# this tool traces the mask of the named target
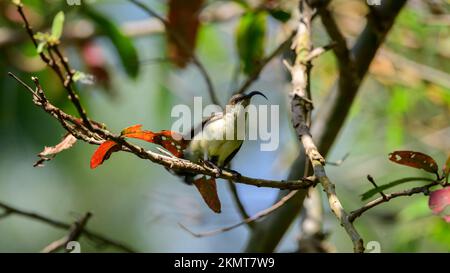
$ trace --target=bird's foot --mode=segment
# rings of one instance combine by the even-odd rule
[[[214,173],[215,175],[215,177],[219,177],[222,173],[222,170],[217,165],[210,161],[206,160],[200,160],[204,167],[208,170]]]

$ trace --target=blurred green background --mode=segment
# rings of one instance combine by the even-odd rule
[[[141,252],[241,252],[249,232],[245,226],[213,237],[196,238],[180,228],[180,222],[196,231],[206,231],[238,222],[240,218],[224,180],[217,181],[222,202],[222,214],[216,215],[205,206],[194,187],[187,186],[160,166],[125,153],[116,153],[96,170],[89,169],[89,160],[96,147],[79,142],[71,149],[63,152],[41,167],[32,167],[43,147],[55,145],[65,133],[57,122],[33,104],[28,93],[6,74],[9,70],[29,82],[32,75],[38,76],[50,100],[69,113],[76,114],[56,76],[41,63],[19,20],[11,1],[0,0],[0,144],[0,201],[70,223],[88,210],[94,213],[88,228],[128,245]],[[345,125],[335,143],[327,160],[336,161],[349,152],[349,157],[339,167],[327,166],[328,175],[336,182],[337,190],[346,209],[351,210],[361,207],[360,194],[371,188],[365,177],[370,173],[380,185],[407,176],[428,176],[421,171],[389,163],[387,154],[395,150],[415,150],[431,155],[441,167],[450,152],[450,40],[449,1],[442,1],[441,12],[434,10],[424,1],[410,1],[401,13],[386,41],[373,63]],[[88,41],[103,53],[102,72],[93,76],[107,75],[106,80],[90,85],[79,83],[77,89],[91,118],[103,122],[115,132],[134,124],[143,124],[149,130],[169,129],[174,119],[169,116],[172,106],[182,103],[192,105],[192,96],[207,96],[207,89],[200,75],[193,65],[179,70],[167,60],[166,37],[162,32],[142,35],[132,35],[131,41],[137,53],[138,62],[122,60],[108,35],[98,34]],[[450,252],[450,225],[432,214],[427,205],[428,197],[417,195],[410,198],[398,198],[371,211],[358,220],[356,225],[365,241],[380,241],[382,252]],[[289,90],[289,79],[279,57],[269,64],[252,87],[267,95],[271,104],[280,105],[280,148],[273,152],[260,152],[258,141],[246,141],[233,162],[234,169],[247,176],[284,180],[299,149],[295,135],[291,128],[286,95]],[[196,52],[211,76],[221,103],[225,102],[234,90],[233,79],[239,60],[236,44],[236,31],[242,12],[221,22],[203,23],[198,31]],[[63,1],[24,1],[32,25],[38,30],[46,30],[57,11],[64,10],[66,17],[63,45],[71,63],[78,70],[87,71],[86,59],[81,58],[86,46],[66,37],[68,30],[89,31],[88,26],[96,25],[81,7],[68,5]],[[0,218],[0,252],[36,252],[68,232],[19,216]],[[367,9],[363,1],[334,0],[331,5],[340,27],[351,43],[364,26]],[[85,5],[102,14],[116,26],[147,20],[148,15],[127,1],[82,1]],[[312,76],[313,97],[318,108],[337,76],[334,54],[329,52],[314,61]],[[237,184],[238,192],[251,215],[271,205],[278,191]],[[351,252],[351,242],[330,212],[324,198],[325,217],[324,230],[330,232],[330,241],[338,251]],[[282,41],[284,24],[272,17],[268,17],[263,51],[267,54]],[[296,250],[300,224],[296,220],[276,250],[283,252]],[[329,40],[318,19],[314,25],[314,45],[325,45]],[[82,252],[117,251],[109,247],[98,248],[91,240],[81,238]],[[242,7],[229,1],[205,1],[206,9],[217,9],[222,5],[233,5],[236,10]],[[161,14],[167,13],[167,3],[163,1],[145,1]],[[7,43],[16,36],[26,37],[13,43]],[[99,24],[97,30],[104,31]],[[150,148],[154,146],[139,143]]]

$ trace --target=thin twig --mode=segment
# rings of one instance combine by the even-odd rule
[[[184,170],[192,173],[209,175],[210,176],[216,176],[217,174],[205,167],[187,160],[161,154],[146,150],[141,147],[126,141],[118,135],[116,135],[103,128],[95,126],[95,132],[90,131],[79,123],[76,118],[70,115],[48,102],[45,97],[39,96],[40,103],[36,104],[66,127],[66,121],[77,126],[68,131],[79,139],[91,144],[100,144],[105,140],[112,140],[120,144],[121,151],[129,152],[140,158],[149,160],[153,162],[175,170]],[[253,178],[240,175],[236,176],[235,173],[226,170],[222,170],[218,177],[227,180],[232,180],[238,183],[262,187],[276,188],[285,190],[287,189],[291,190],[307,188],[316,185],[315,177],[309,177],[296,180],[272,180]],[[12,73],[8,74],[16,80],[35,96],[39,95],[34,90]],[[37,77],[33,79],[38,86],[38,91],[43,89],[38,83]],[[98,136],[94,133],[102,134],[103,140],[97,140]]]
[[[66,246],[69,242],[78,240],[78,239],[82,233],[84,228],[92,215],[92,213],[91,212],[87,212],[83,217],[76,221],[74,223],[71,227],[69,232],[70,233],[65,236],[51,243],[47,246],[40,252],[45,253],[50,253],[55,252],[62,248],[66,247]]]
[[[132,3],[144,11],[151,16],[159,20],[164,26],[168,35],[170,35],[178,45],[187,55],[191,56],[192,62],[196,66],[203,77],[206,83],[208,90],[209,95],[211,99],[214,104],[221,105],[216,95],[212,81],[205,67],[194,52],[190,48],[186,43],[186,42],[178,32],[174,29],[173,29],[168,21],[147,5],[137,0],[128,0]]]
[[[325,163],[326,165],[339,166],[343,164],[346,159],[347,159],[350,154],[351,153],[346,153],[342,158],[336,161],[332,162],[333,161],[327,161],[326,159]]]
[[[298,190],[293,190],[288,194],[281,199],[276,203],[270,207],[266,209],[259,212],[253,216],[246,219],[238,223],[229,226],[214,230],[206,232],[198,233],[196,233],[192,231],[185,226],[183,224],[179,223],[180,227],[182,228],[191,234],[196,237],[204,237],[211,236],[226,232],[234,229],[242,225],[251,223],[256,221],[270,214],[275,211],[279,208],[283,206],[292,196],[294,196],[297,191]]]
[[[427,194],[429,193],[429,189],[434,186],[439,185],[439,180],[424,186],[418,187],[416,187],[399,192],[398,192],[387,194],[374,200],[369,202],[360,208],[351,212],[348,217],[349,222],[353,222],[356,218],[360,217],[363,213],[372,208],[379,205],[387,202],[394,198],[396,198],[402,196],[409,196],[420,193]]]
[[[95,139],[96,135],[90,135],[94,132],[85,131],[88,129],[78,124],[76,118],[64,112],[60,109],[48,102],[45,98],[41,99],[39,106],[55,118],[62,124],[67,121],[80,127],[74,128],[75,132],[70,132],[77,138],[91,144],[100,144],[107,139],[115,141],[120,144],[120,150],[132,153],[140,158],[149,160],[153,162],[175,170],[183,170],[198,174],[203,174],[211,176],[218,175],[204,166],[192,162],[187,160],[161,154],[146,150],[139,146],[129,143],[119,136],[114,134],[103,128],[95,127],[95,133],[101,134],[105,139],[101,141]],[[239,183],[261,187],[265,187],[283,189],[290,189],[290,190],[306,188],[313,186],[317,183],[314,177],[309,177],[296,180],[272,180],[252,178],[240,175],[236,176],[236,173],[223,169],[218,177],[228,180],[232,180]],[[35,94],[34,90],[13,74],[8,73],[29,91]]]
[[[11,215],[16,214],[22,216],[41,222],[45,223],[54,227],[67,230],[71,228],[71,224],[70,224],[44,216],[40,214],[32,212],[19,209],[7,204],[0,202],[0,208],[4,209],[6,214]],[[116,241],[108,238],[100,234],[91,231],[87,229],[83,229],[82,234],[87,236],[87,237],[102,243],[103,244],[112,246],[125,252],[129,252],[131,253],[136,251],[122,243]]]
[[[52,58],[51,51],[53,49],[60,59],[66,69],[69,76],[67,82],[66,79],[54,58],[50,59],[43,52],[39,53],[39,55],[44,63],[45,63],[54,70],[57,75],[60,79],[64,87],[68,93],[71,101],[74,105],[78,112],[86,127],[92,130],[92,126],[89,120],[88,120],[86,112],[82,106],[76,93],[71,84],[73,75],[68,66],[67,60],[63,57],[59,50],[57,46],[54,46],[49,49],[49,53]],[[36,49],[38,47],[38,43],[34,36],[34,33],[23,11],[23,7],[20,3],[17,7],[17,10],[21,17],[24,22],[27,32]]]
[[[367,175],[367,180],[373,185],[375,189],[378,189],[378,185],[376,184],[374,179],[371,175]],[[382,199],[387,199],[386,195],[383,192],[383,191],[378,192],[380,193],[380,195],[384,198]]]
[[[240,214],[243,219],[246,219],[250,217],[245,208],[245,207],[242,202],[236,187],[235,183],[234,183],[230,180],[228,180],[228,184],[233,200],[237,207]],[[253,222],[249,222],[248,224],[247,222],[248,227],[252,229],[254,227]]]

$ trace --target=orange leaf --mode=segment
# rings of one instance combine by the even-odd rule
[[[124,135],[125,137],[139,139],[143,140],[148,142],[155,143],[155,137],[157,134],[150,131],[142,131],[138,132],[131,133]]]
[[[136,124],[138,125],[134,125],[126,128],[121,131],[121,135],[124,136],[122,135],[130,134],[138,132],[139,132],[143,131],[141,129],[142,125],[140,124]]]
[[[197,188],[206,204],[208,205],[208,207],[216,213],[220,213],[221,211],[221,205],[220,200],[218,196],[215,178],[206,179],[206,178],[207,177],[203,176],[201,178],[194,180],[194,184]]]
[[[168,130],[164,130],[160,132],[156,133],[151,131],[141,129],[142,125],[139,124],[123,129],[121,135],[125,137],[140,139],[148,142],[153,143],[160,145],[166,149],[174,155],[178,157],[183,157],[183,151],[186,147],[187,143],[180,134]]]
[[[389,154],[389,160],[390,160],[398,164],[409,166],[415,168],[422,169],[428,172],[436,174],[438,173],[438,166],[434,159],[427,155],[419,152],[409,151],[396,151]]]
[[[93,169],[100,165],[106,160],[109,158],[112,153],[118,150],[118,147],[116,142],[109,140],[107,140],[100,145],[94,153],[91,159],[90,165],[91,169]]]
[[[188,1],[184,0],[169,0],[169,11],[168,16],[169,28],[173,30],[176,34],[176,36],[172,35],[168,35],[168,53],[169,57],[177,66],[182,68],[185,67],[191,58],[191,55],[195,48],[197,34],[200,22],[199,15],[204,0],[192,0]]]

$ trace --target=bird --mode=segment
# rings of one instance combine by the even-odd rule
[[[268,100],[266,96],[259,91],[253,91],[246,94],[235,94],[229,100],[223,112],[217,112],[206,118],[198,125],[192,128],[188,134],[183,136],[188,142],[184,152],[183,158],[195,163],[200,163],[220,176],[221,170],[225,168],[239,151],[244,141],[242,134],[238,134],[239,130],[244,130],[248,122],[248,115],[245,108],[250,104],[251,100],[255,95],[259,95]],[[183,171],[179,171],[174,174],[184,178],[184,182],[189,185],[194,184],[198,189],[203,198],[209,207],[216,213],[220,213],[220,202],[218,198],[214,176],[208,179],[203,175],[198,175]],[[240,175],[236,171],[228,170],[235,175]]]
[[[243,143],[242,137],[238,137],[239,130],[246,130],[242,127],[248,123],[248,118],[245,109],[250,103],[253,96],[258,95],[262,96],[267,99],[265,95],[259,91],[253,91],[247,94],[235,94],[229,100],[223,112],[217,112],[206,118],[197,126],[191,129],[189,134],[190,138],[184,137],[190,140],[184,152],[186,159],[196,163],[204,163],[215,169],[221,169],[227,166],[240,149]],[[185,182],[191,185],[194,174],[185,174]],[[234,135],[230,135],[226,133],[231,131]],[[245,123],[239,123],[240,118]]]

